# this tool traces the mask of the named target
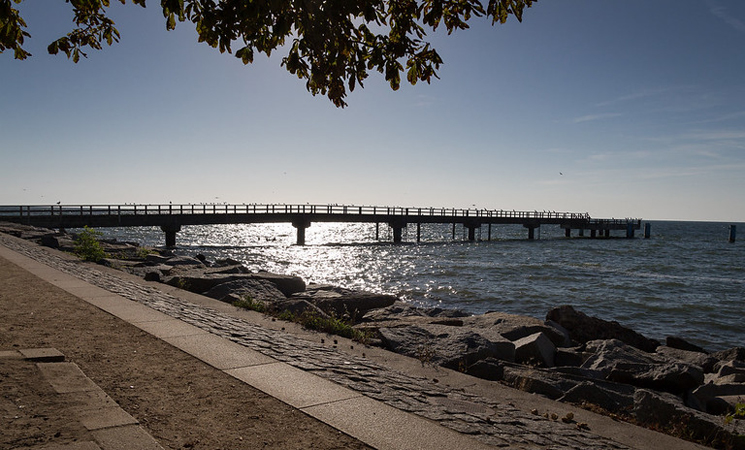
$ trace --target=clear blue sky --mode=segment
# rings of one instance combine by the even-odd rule
[[[0,204],[177,203],[223,202],[248,203],[315,203],[455,207],[589,212],[593,217],[637,217],[661,219],[745,221],[745,2],[738,0],[540,0],[525,13],[524,21],[494,26],[477,20],[469,30],[448,37],[441,32],[431,38],[445,62],[434,84],[405,85],[396,93],[376,74],[348,97],[349,108],[337,110],[325,97],[309,95],[302,82],[280,67],[281,55],[259,56],[248,66],[197,41],[192,24],[184,23],[168,33],[157,0],[145,9],[112,3],[111,14],[122,34],[121,41],[74,64],[63,56],[46,55],[46,45],[72,28],[70,7],[61,1],[25,2],[20,5],[32,35],[26,46],[34,55],[26,61],[15,61],[9,51],[0,56]]]

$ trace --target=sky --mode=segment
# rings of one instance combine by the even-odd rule
[[[193,25],[185,21],[169,32],[156,0],[145,8],[113,2],[109,12],[121,34],[121,41],[74,64],[63,55],[48,56],[45,46],[72,29],[72,13],[65,1],[45,1],[18,4],[31,34],[24,47],[34,55],[20,62],[7,50],[0,60],[0,205],[163,203],[306,203],[585,212],[596,218],[630,218],[745,222],[745,2],[738,0],[538,0],[518,21],[492,26],[488,20],[474,20],[470,29],[449,35],[439,31],[428,36],[444,61],[437,80],[393,91],[377,72],[347,97],[348,108],[338,109],[324,96],[312,96],[301,81],[280,66],[282,54],[258,55],[251,66],[198,42]]]

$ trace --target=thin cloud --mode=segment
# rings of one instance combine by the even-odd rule
[[[637,100],[655,97],[672,92],[690,90],[692,86],[673,86],[671,87],[653,88],[645,89],[635,92],[602,102],[596,104],[597,107],[602,107]]]
[[[578,124],[579,123],[601,120],[618,117],[623,114],[617,113],[603,113],[601,114],[592,114],[579,117],[572,119],[572,123]]]
[[[716,3],[712,1],[709,2],[709,9],[711,13],[716,17],[724,22],[732,28],[739,32],[745,33],[745,22],[737,18],[731,16],[728,12],[726,7]]]

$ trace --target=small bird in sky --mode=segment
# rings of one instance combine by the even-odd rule
[[[563,173],[561,172],[558,173],[562,176],[563,176]]]

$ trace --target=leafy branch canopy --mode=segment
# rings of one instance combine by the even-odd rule
[[[487,17],[493,24],[506,22],[511,15],[521,22],[524,10],[538,0],[489,0],[487,5],[478,0],[160,0],[168,30],[174,29],[178,22],[189,21],[195,25],[199,40],[223,52],[234,53],[245,65],[253,62],[256,52],[268,55],[290,42],[288,54],[282,59],[282,65],[291,73],[306,81],[306,87],[313,95],[324,94],[338,107],[344,107],[346,94],[362,83],[373,70],[381,73],[394,91],[399,88],[403,73],[410,84],[435,79],[442,60],[437,52],[425,39],[428,32],[443,26],[449,34],[456,30],[469,28],[468,21],[475,17]],[[104,42],[108,45],[119,41],[120,35],[107,11],[111,0],[64,0],[72,6],[74,14],[74,29],[48,46],[49,54],[64,53],[76,63],[87,49],[100,50]],[[27,24],[12,3],[19,4],[24,0],[0,0],[0,52],[12,50],[16,59],[22,60],[32,55],[23,48],[24,40],[30,36],[26,30]],[[145,7],[146,0],[129,0],[132,4]],[[128,0],[114,0],[126,5]]]

